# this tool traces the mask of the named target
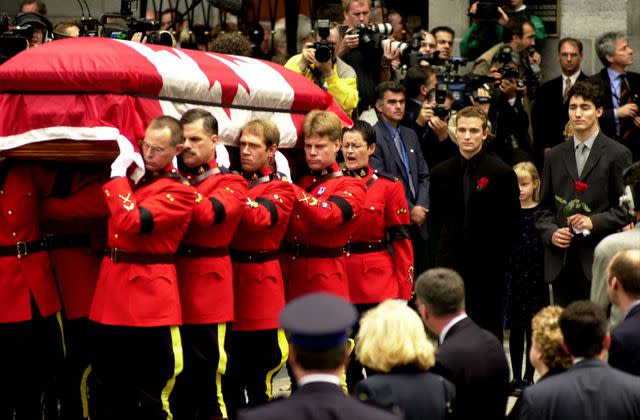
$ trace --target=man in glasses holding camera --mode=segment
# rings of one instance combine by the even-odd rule
[[[331,94],[342,109],[350,116],[357,106],[359,97],[355,70],[336,55],[335,51],[340,49],[341,43],[340,33],[337,27],[325,19],[319,19],[316,26],[317,42],[306,42],[301,54],[296,55],[287,61],[285,67],[303,75]]]

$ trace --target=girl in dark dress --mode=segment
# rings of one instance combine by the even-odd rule
[[[521,210],[519,229],[511,257],[510,269],[507,275],[507,297],[506,304],[507,326],[510,330],[509,342],[513,379],[510,386],[513,395],[519,395],[522,389],[533,382],[534,368],[525,356],[526,368],[522,377],[522,366],[523,356],[528,354],[531,344],[531,320],[538,311],[549,304],[549,296],[548,287],[544,281],[544,259],[542,238],[535,228],[533,214],[539,201],[540,179],[537,171],[532,162],[523,162],[513,166],[519,181]]]

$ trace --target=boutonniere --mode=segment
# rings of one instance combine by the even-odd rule
[[[486,177],[481,177],[481,178],[477,180],[477,191],[480,191],[485,190],[489,183],[489,179]]]

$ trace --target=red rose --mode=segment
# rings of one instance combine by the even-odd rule
[[[576,181],[575,184],[575,189],[577,193],[582,193],[587,190],[588,186],[586,183],[581,183],[583,182]]]
[[[479,191],[484,189],[488,186],[489,182],[489,179],[485,177],[481,177],[477,182],[477,190]]]

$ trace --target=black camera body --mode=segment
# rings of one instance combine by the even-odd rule
[[[436,106],[434,109],[434,115],[443,120],[449,117],[449,109],[444,105],[447,97],[448,85],[445,83],[437,83],[436,85],[435,94]]]
[[[330,23],[328,19],[317,20],[316,30],[317,34],[322,39],[314,44],[315,54],[315,58],[318,62],[323,63],[333,60],[335,51],[335,44],[329,41],[328,40],[330,29]]]

